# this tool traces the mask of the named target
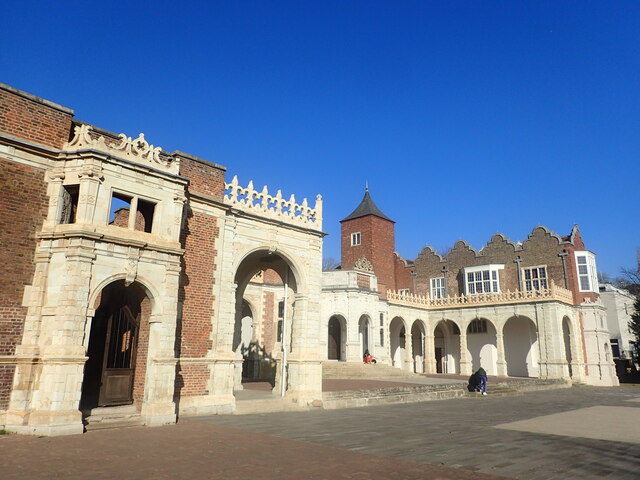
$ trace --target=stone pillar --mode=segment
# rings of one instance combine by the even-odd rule
[[[472,365],[470,361],[469,363],[467,352],[467,346],[466,325],[464,329],[460,327],[460,375],[471,375],[472,371]]]
[[[570,333],[570,349],[572,358],[570,363],[571,371],[571,380],[577,382],[583,382],[586,375],[585,370],[585,365],[583,359],[582,337],[579,332],[579,328],[574,321],[572,328],[572,333]]]
[[[287,361],[287,391],[286,396],[302,406],[307,405],[320,406],[322,397],[322,367],[317,346],[310,336],[314,334],[317,330],[312,322],[318,319],[309,319],[310,297],[304,293],[296,293],[295,297],[295,308],[293,312],[292,327],[292,342]]]
[[[147,425],[162,425],[176,422],[176,410],[174,400],[175,374],[177,361],[174,355],[172,339],[175,343],[175,318],[169,319],[165,316],[152,315],[149,320],[149,346],[145,384],[144,400],[141,409],[141,415]]]
[[[78,409],[81,393],[84,364],[87,359],[83,343],[88,309],[89,288],[95,255],[92,243],[83,240],[69,244],[63,262],[67,275],[51,277],[50,268],[45,287],[48,293],[47,304],[42,307],[37,318],[32,317],[26,325],[22,344],[16,348],[16,359],[18,363],[14,377],[14,385],[6,418],[6,430],[22,433],[40,435],[56,435],[82,433],[83,429],[81,413]],[[41,264],[39,272],[48,270]]]
[[[141,415],[147,425],[162,425],[176,422],[176,407],[174,401],[174,395],[176,368],[175,345],[180,267],[179,259],[175,259],[175,261],[167,266],[162,298],[154,299],[157,303],[162,303],[162,315],[152,312],[149,321],[149,341],[147,367],[147,372],[145,378],[145,386],[144,399],[141,410]]]
[[[79,173],[80,184],[79,189],[79,198],[76,219],[76,223],[93,223],[93,218],[98,194],[98,190],[103,178],[102,173],[102,168],[100,164],[94,164],[87,160]],[[135,215],[130,215],[130,228],[132,228],[131,219]]]
[[[425,369],[425,373],[433,374],[436,373],[435,350],[435,339],[434,335],[430,334],[426,336],[425,343],[425,357],[424,361]]]
[[[362,361],[360,338],[360,332],[359,319],[355,319],[350,316],[347,316],[346,320],[346,326],[345,357],[343,360],[350,362],[355,362]]]
[[[507,365],[505,354],[504,343],[504,337],[502,333],[496,333],[497,353],[497,376],[508,376]]]
[[[410,328],[405,330],[405,349],[404,362],[403,369],[410,372],[414,372],[414,364],[412,343],[413,339],[412,338],[412,333]]]

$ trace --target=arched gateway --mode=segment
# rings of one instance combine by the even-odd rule
[[[80,408],[87,416],[94,407],[135,404],[139,410],[144,391],[149,332],[149,319],[151,311],[150,300],[141,284],[136,282],[128,286],[121,280],[112,283],[105,287],[100,294],[97,308],[91,324],[89,342],[87,353],[88,358],[84,371]]]

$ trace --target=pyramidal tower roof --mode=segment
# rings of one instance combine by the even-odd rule
[[[393,222],[393,221],[383,213],[381,211],[375,204],[372,199],[367,185],[364,196],[361,202],[355,210],[341,221],[342,222],[370,215],[373,215],[386,220]]]

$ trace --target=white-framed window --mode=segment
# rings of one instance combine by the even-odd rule
[[[470,295],[488,293],[500,293],[499,276],[498,271],[504,268],[504,265],[500,264],[490,264],[492,265],[487,265],[472,267],[468,267],[464,269],[465,287],[465,294]]]
[[[548,280],[546,266],[537,266],[535,267],[528,267],[522,268],[523,287],[525,291],[537,291],[548,288]]]
[[[401,295],[409,295],[410,293],[410,289],[401,289],[397,292]]]
[[[351,234],[351,246],[356,246],[361,245],[361,234],[360,232],[356,232]]]
[[[430,295],[432,299],[437,299],[446,297],[446,288],[445,277],[440,277],[436,278],[430,278]]]
[[[595,259],[595,255],[593,253],[586,251],[576,251],[575,254],[578,278],[580,292],[598,292],[599,288],[597,274]]]

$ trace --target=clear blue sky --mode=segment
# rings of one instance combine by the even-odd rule
[[[236,173],[242,183],[253,182],[312,199],[318,192],[324,196],[325,257],[339,258],[339,220],[349,214],[361,200],[367,179],[374,199],[383,212],[396,221],[396,247],[400,254],[413,260],[425,244],[444,251],[462,237],[478,250],[498,231],[515,241],[523,239],[540,223],[565,236],[577,222],[589,248],[597,254],[599,270],[616,275],[621,267],[632,267],[640,244],[639,207],[640,101],[640,2],[595,2],[581,1],[375,2],[371,1],[115,2],[4,2],[0,38],[0,81],[75,109],[76,118],[131,137],[143,131],[150,142],[172,152],[175,148],[227,166],[229,179]]]

